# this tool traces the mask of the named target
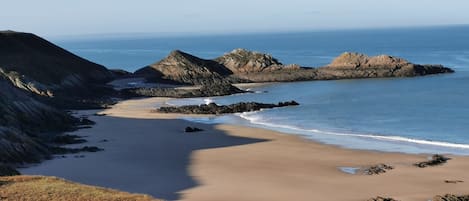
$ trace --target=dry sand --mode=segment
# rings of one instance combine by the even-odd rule
[[[98,123],[93,128],[73,133],[88,136],[89,144],[103,147],[105,151],[86,155],[84,158],[69,157],[62,159],[48,161],[40,165],[22,170],[27,174],[42,174],[62,177],[87,184],[98,185],[133,192],[146,193],[158,198],[198,201],[232,201],[339,200],[365,200],[378,196],[389,196],[401,200],[417,200],[426,201],[436,195],[449,193],[460,194],[469,194],[469,158],[452,156],[447,164],[423,169],[414,167],[413,163],[426,160],[429,155],[416,155],[353,150],[317,143],[295,136],[262,129],[228,125],[206,125],[174,119],[179,115],[149,113],[149,109],[168,100],[161,97],[135,100],[123,101],[112,108],[101,112],[107,116],[93,116],[92,119]],[[396,168],[384,174],[372,176],[347,174],[341,171],[337,167],[360,167],[378,164],[383,163],[391,165]],[[204,132],[187,134],[182,131],[188,125],[205,129]],[[465,182],[454,184],[445,183],[445,180],[460,180]],[[98,143],[101,139],[108,139],[110,142]]]

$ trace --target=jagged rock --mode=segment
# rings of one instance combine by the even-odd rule
[[[333,62],[325,67],[317,69],[317,79],[343,79],[366,78],[391,77],[410,77],[427,75],[431,74],[448,73],[455,72],[451,69],[440,65],[426,65],[414,64],[404,59],[386,55],[382,55],[371,57],[363,54],[346,52],[341,55],[332,61]]]
[[[247,49],[236,49],[228,53],[215,59],[215,60],[229,69],[235,73],[253,73],[258,72],[273,71],[285,69],[297,69],[301,68],[297,65],[284,65],[275,58],[268,54],[246,50]]]
[[[431,160],[417,163],[415,164],[414,165],[420,168],[423,168],[431,166],[441,165],[445,163],[452,158],[446,157],[442,155],[436,154],[432,156]]]
[[[181,83],[190,84],[206,84],[221,83],[226,82],[222,79],[233,72],[231,71],[224,66],[214,61],[202,59],[178,50],[174,50],[167,57],[160,61],[136,71],[135,74],[144,76],[150,79],[161,79],[170,80]]]
[[[204,130],[196,127],[186,127],[185,130],[185,132],[199,132]]]
[[[469,195],[465,195],[459,196],[457,195],[447,194],[443,196],[436,196],[431,200],[434,201],[469,201]]]
[[[280,102],[277,104],[269,104],[253,102],[242,102],[234,104],[228,105],[222,105],[220,106],[214,103],[199,105],[192,105],[176,107],[161,107],[156,110],[157,112],[170,113],[196,114],[216,114],[237,113],[244,112],[257,111],[261,109],[269,109],[273,108],[291,106],[296,106],[300,104],[294,101],[289,102]]]

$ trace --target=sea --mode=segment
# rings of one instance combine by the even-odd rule
[[[271,103],[294,100],[301,106],[289,107],[213,117],[185,118],[187,120],[211,124],[226,123],[265,128],[299,136],[316,141],[348,148],[379,151],[413,153],[447,153],[459,155],[469,155],[469,26],[441,26],[437,27],[342,30],[298,32],[187,36],[137,36],[66,38],[51,40],[73,53],[110,68],[120,68],[131,72],[162,59],[172,50],[178,49],[203,58],[210,59],[215,58],[236,48],[240,48],[269,53],[285,64],[293,63],[308,67],[316,67],[326,65],[343,52],[357,52],[373,55],[387,54],[404,58],[412,62],[422,64],[441,64],[454,69],[456,73],[412,78],[395,78],[279,83],[248,89],[257,93],[242,94],[220,97],[169,100],[168,104],[175,105],[200,104],[210,102],[221,104],[228,104],[244,101],[253,101]]]

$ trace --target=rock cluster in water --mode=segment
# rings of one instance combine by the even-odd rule
[[[273,108],[291,106],[296,106],[300,104],[295,101],[291,101],[287,102],[280,102],[277,104],[269,104],[253,102],[242,102],[234,104],[228,105],[218,105],[214,103],[198,105],[192,105],[176,107],[161,107],[156,110],[157,112],[168,113],[194,114],[217,114],[236,113],[256,111],[263,109],[269,109]]]

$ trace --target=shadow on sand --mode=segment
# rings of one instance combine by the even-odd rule
[[[230,136],[219,130],[212,125],[194,123],[182,120],[136,119],[103,116],[90,118],[97,123],[93,128],[78,131],[73,133],[82,136],[87,136],[88,145],[95,145],[105,149],[103,152],[88,154],[83,158],[69,157],[47,161],[40,165],[21,170],[22,174],[36,174],[56,176],[82,183],[112,188],[130,192],[149,194],[157,198],[168,200],[178,200],[180,196],[178,192],[197,186],[197,182],[191,176],[188,169],[191,161],[191,154],[198,150],[234,146],[262,142],[266,140]],[[195,126],[203,129],[206,131],[194,133],[184,133],[185,126]],[[100,143],[104,138],[108,142]]]

